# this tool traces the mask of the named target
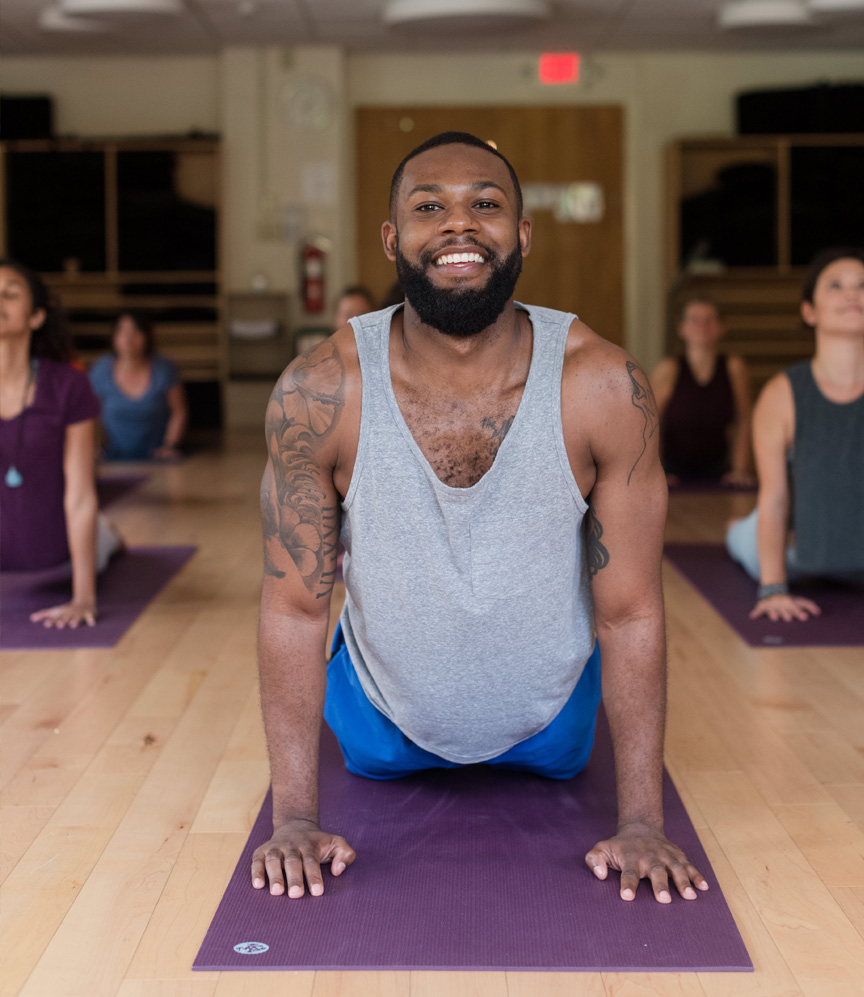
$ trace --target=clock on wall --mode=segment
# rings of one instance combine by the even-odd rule
[[[286,83],[281,91],[279,100],[283,113],[290,124],[303,129],[318,130],[326,128],[334,118],[336,102],[334,90],[326,80],[312,75],[303,75],[295,78]]]

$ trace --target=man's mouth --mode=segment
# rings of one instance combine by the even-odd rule
[[[468,252],[446,253],[439,256],[435,261],[436,266],[455,264],[484,263],[486,258],[481,254],[475,251]]]

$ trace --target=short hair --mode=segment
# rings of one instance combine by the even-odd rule
[[[698,304],[707,305],[713,308],[718,319],[722,320],[723,316],[721,309],[715,300],[709,294],[694,294],[685,298],[677,308],[677,322],[680,324],[684,319],[687,311],[691,305]]]
[[[370,305],[374,306],[375,299],[370,290],[363,285],[359,284],[346,286],[340,293],[338,300],[340,301],[345,298],[351,296],[362,296]]]
[[[817,253],[810,263],[801,292],[801,300],[812,305],[815,289],[822,272],[833,263],[842,259],[855,259],[864,264],[864,247],[829,247]]]
[[[396,200],[406,164],[415,157],[431,149],[446,145],[458,144],[472,146],[481,148],[503,161],[507,167],[513,184],[517,200],[519,216],[521,217],[523,209],[523,200],[521,188],[518,178],[511,164],[505,156],[487,142],[470,133],[458,131],[447,131],[436,135],[428,139],[406,155],[396,168],[391,181],[389,207],[391,218],[393,218]]]
[[[147,313],[137,310],[131,309],[127,309],[122,311],[117,315],[112,333],[112,341],[120,322],[124,318],[129,318],[133,323],[139,332],[144,336],[145,344],[145,356],[152,356],[155,351],[155,339],[152,319]]]
[[[0,258],[0,267],[14,270],[27,285],[31,297],[32,311],[44,310],[45,314],[44,322],[33,331],[30,342],[30,358],[42,358],[65,362],[70,362],[74,356],[71,334],[64,311],[54,299],[40,275],[28,267],[10,258]]]

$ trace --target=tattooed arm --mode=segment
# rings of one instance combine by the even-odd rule
[[[304,895],[304,882],[314,896],[324,891],[320,865],[330,861],[332,874],[338,875],[354,860],[354,852],[343,838],[320,830],[318,814],[318,754],[326,681],[326,638],[340,518],[339,496],[333,480],[345,407],[345,370],[337,347],[330,339],[310,354],[299,358],[284,372],[270,399],[265,420],[269,459],[261,487],[264,569],[258,639],[262,710],[270,760],[274,818],[274,836],[254,852],[252,867],[253,886],[260,889],[268,878],[271,894]]]
[[[667,496],[665,477],[659,460],[656,404],[646,375],[622,350],[589,339],[589,354],[582,360],[578,386],[564,397],[581,399],[569,420],[564,412],[565,437],[571,458],[587,447],[591,457],[591,468],[573,468],[580,486],[590,485],[589,509],[585,522],[587,554],[601,662],[602,694],[613,738],[618,801],[618,826],[616,835],[595,845],[585,859],[600,880],[606,878],[610,869],[620,870],[620,896],[626,900],[634,898],[640,878],[647,877],[659,902],[670,902],[669,876],[683,896],[691,898],[708,885],[679,849],[666,839],[663,832],[662,779],[666,686],[666,658],[661,563]]]

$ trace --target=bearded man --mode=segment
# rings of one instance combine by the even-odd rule
[[[473,135],[448,131],[420,145],[398,166],[391,187],[390,218],[382,226],[384,252],[396,265],[406,302],[362,316],[286,368],[272,396],[265,421],[269,456],[261,491],[265,557],[259,636],[262,707],[270,757],[274,811],[274,834],[253,855],[252,885],[292,897],[323,893],[322,863],[340,876],[356,857],[347,840],[318,824],[318,752],[322,715],[338,738],[349,771],[384,780],[432,767],[449,768],[480,762],[567,780],[584,767],[590,754],[601,690],[613,737],[619,809],[617,830],[585,856],[598,880],[618,869],[621,899],[633,900],[640,878],[648,878],[657,901],[671,903],[669,879],[688,900],[709,885],[663,832],[662,773],[665,707],[665,633],[660,568],[667,493],[657,445],[657,415],[648,380],[633,359],[569,314],[514,302],[513,292],[532,237],[517,177],[505,157]],[[344,544],[346,601],[327,666],[325,645],[338,539]]]

